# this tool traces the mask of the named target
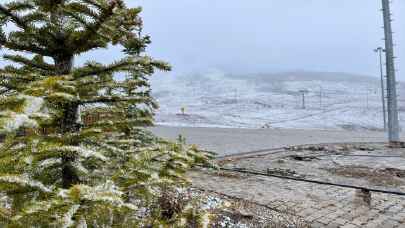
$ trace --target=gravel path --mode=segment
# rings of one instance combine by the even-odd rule
[[[307,144],[322,143],[358,142],[382,142],[386,141],[386,135],[384,132],[350,131],[326,130],[312,130],[290,129],[238,129],[216,128],[202,128],[157,126],[150,129],[158,136],[169,139],[176,139],[180,135],[185,136],[187,143],[199,145],[200,148],[216,152],[220,156],[249,151],[282,147],[286,146]]]

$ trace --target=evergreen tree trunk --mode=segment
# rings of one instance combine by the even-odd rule
[[[79,105],[75,103],[67,103],[63,108],[63,116],[60,123],[60,130],[62,134],[78,132],[80,129],[80,124],[78,123],[79,115]],[[80,180],[74,168],[73,164],[77,158],[70,154],[65,154],[62,159],[62,188],[69,188],[74,185],[79,183]],[[62,55],[54,58],[54,59],[58,74],[63,75],[70,74],[72,70],[73,66],[73,56],[69,55]],[[71,146],[78,146],[78,142],[71,142]]]
[[[57,73],[61,75],[65,75],[70,74],[73,68],[73,62],[74,58],[72,55],[68,54],[60,54],[59,56],[55,57],[54,58],[55,65],[57,70]],[[62,38],[63,38],[63,35],[61,34],[58,35]]]

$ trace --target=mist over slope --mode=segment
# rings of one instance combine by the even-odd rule
[[[381,90],[378,78],[342,73],[302,72],[289,72],[276,74],[230,75],[217,71],[213,71],[208,73],[173,77],[157,77],[152,80],[152,85],[154,96],[159,102],[161,107],[156,116],[157,123],[163,125],[179,126],[212,127],[277,128],[294,128],[317,129],[381,130],[383,128],[381,100]],[[302,90],[305,90],[305,109],[303,105]],[[400,93],[404,86],[400,83],[399,88]]]

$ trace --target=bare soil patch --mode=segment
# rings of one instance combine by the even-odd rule
[[[373,169],[369,167],[359,166],[346,166],[344,167],[340,167],[327,169],[330,173],[335,174],[340,176],[356,178],[364,178],[372,183],[377,185],[390,186],[397,186],[404,185],[405,181],[403,178],[405,178],[405,170],[398,169],[394,168]]]

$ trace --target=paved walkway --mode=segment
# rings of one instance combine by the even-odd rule
[[[308,183],[290,181],[274,178],[246,176],[242,178],[232,177],[224,177],[219,175],[205,174],[199,172],[192,175],[193,185],[206,189],[216,191],[226,192],[227,195],[238,197],[270,206],[284,212],[292,213],[301,217],[315,228],[321,227],[334,228],[358,228],[362,227],[377,228],[398,228],[405,227],[405,197],[395,196],[377,193],[372,193],[372,204],[371,208],[355,204],[354,202],[355,190],[341,188],[330,186],[324,186]]]

